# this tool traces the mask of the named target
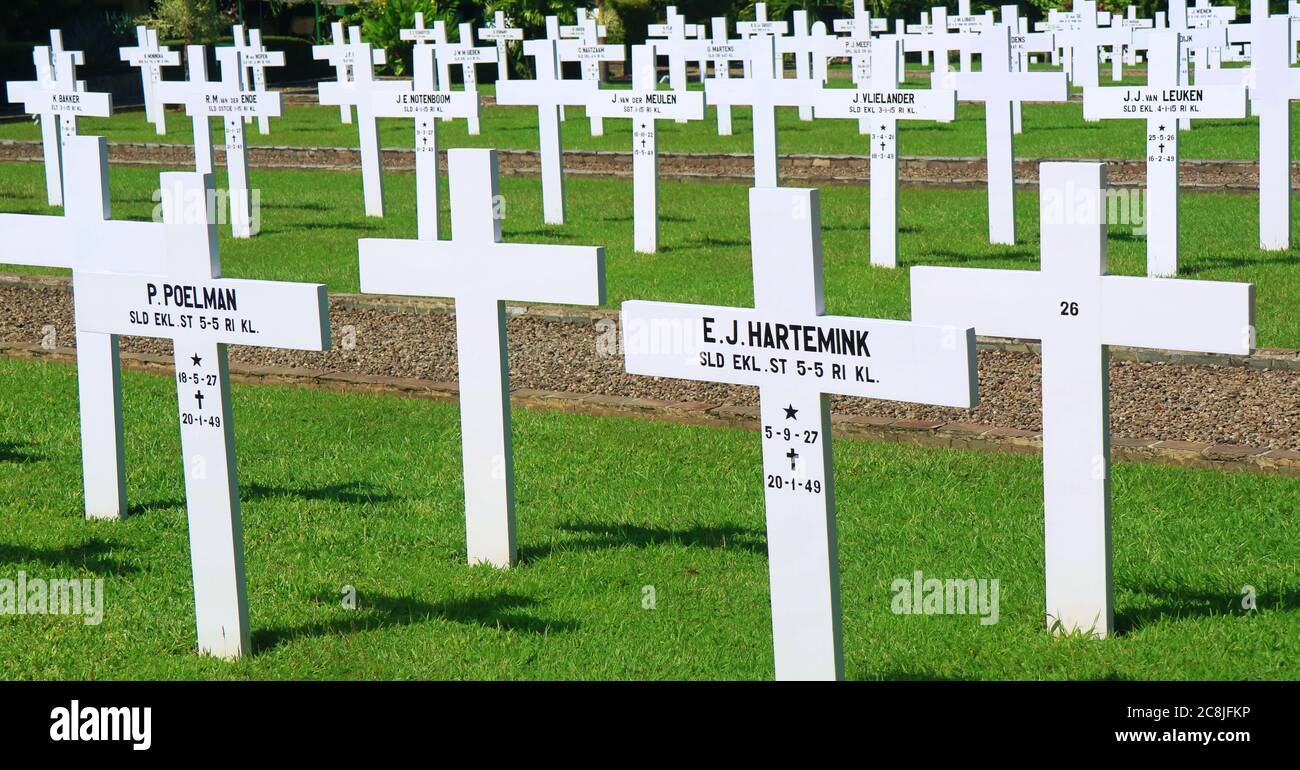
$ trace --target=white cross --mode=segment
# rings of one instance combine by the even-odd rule
[[[452,239],[436,241],[361,239],[359,245],[361,292],[417,296],[452,297],[455,303],[468,562],[507,567],[515,562],[514,484],[510,426],[509,373],[503,300],[594,305],[604,301],[604,250],[598,247],[502,243],[496,150],[452,149],[448,151],[451,205]]]
[[[766,3],[757,1],[754,5],[755,21],[736,21],[736,29],[741,39],[746,41],[752,38],[761,36],[778,37],[788,34],[788,24],[784,21],[768,21]],[[750,68],[750,61],[747,56],[743,61],[743,77],[748,78],[753,77]],[[778,65],[774,61],[774,70]]]
[[[164,172],[160,182],[163,223],[108,222],[107,167],[103,138],[79,136],[68,143],[79,179],[70,216],[77,218],[77,227],[67,227],[66,217],[43,222],[1,214],[5,232],[48,245],[73,268],[73,291],[79,352],[81,406],[85,451],[103,454],[94,469],[87,454],[87,509],[90,514],[92,484],[103,487],[93,505],[108,505],[101,513],[126,511],[121,472],[121,424],[116,335],[128,335],[173,340],[182,453],[193,574],[198,647],[201,652],[228,658],[240,657],[249,647],[248,613],[226,346],[232,344],[321,351],[330,347],[325,285],[221,279],[216,229],[207,216],[212,193],[211,174]],[[94,475],[100,471],[118,474],[115,480]]]
[[[476,46],[474,42],[472,24],[462,23],[458,29],[460,39],[458,43],[435,43],[431,46],[435,52],[442,72],[445,66],[458,65],[461,69],[464,90],[477,95],[477,83],[476,66],[480,63],[495,63],[497,54],[495,46]],[[477,110],[474,115],[467,117],[468,135],[478,135],[480,131]],[[444,91],[451,90],[450,77],[440,77],[439,84]],[[453,115],[444,115],[441,120],[448,121],[453,120]]]
[[[379,81],[374,78],[373,65],[383,61],[383,49],[372,49],[369,43],[361,42],[358,32],[355,41],[342,46],[313,45],[313,56],[318,59],[327,59],[337,66],[342,64],[350,74],[349,79],[332,82],[321,82],[318,86],[318,100],[323,105],[341,105],[346,110],[356,107],[365,212],[367,216],[382,217],[384,213],[381,151],[379,146],[377,120],[371,109],[375,91],[409,89],[409,84],[392,81]]]
[[[355,27],[345,30],[343,23],[335,21],[331,25],[331,43],[313,45],[313,58],[326,60],[335,68],[336,82],[343,84],[352,80],[352,51],[348,48],[350,36],[353,42],[360,42],[360,29]],[[352,121],[351,103],[344,103],[340,105],[341,122],[349,125]],[[384,49],[373,49],[372,54],[373,65],[385,64],[386,56]]]
[[[504,11],[494,11],[493,21],[489,27],[479,29],[479,36],[481,40],[495,41],[497,52],[498,81],[509,79],[508,41],[523,41],[523,29],[511,27],[511,21],[505,16]]]
[[[727,18],[723,17],[714,17],[711,21],[711,36],[705,46],[705,56],[713,64],[712,77],[719,79],[729,79],[731,62],[744,59],[744,55],[738,45],[728,37]],[[732,117],[729,105],[721,104],[716,106],[719,136],[732,136]],[[702,76],[708,75],[702,72]]]
[[[573,35],[571,29],[571,36],[557,42],[556,47],[559,62],[576,61],[580,63],[582,80],[586,81],[593,89],[598,88],[601,77],[600,70],[601,62],[610,61],[625,62],[624,46],[600,44],[599,39],[603,34],[604,27],[597,26],[594,15],[590,17],[585,16],[585,9],[579,9],[582,13],[580,23],[575,29],[581,34]],[[603,136],[603,123],[600,117],[588,115],[591,136]],[[561,76],[560,70],[557,69],[557,76]]]
[[[949,53],[954,50],[960,52],[979,46],[980,35],[967,32],[954,32],[948,28],[946,7],[933,7],[930,13],[930,25],[913,26],[908,28],[909,33],[904,39],[905,50],[909,52],[932,52],[934,64],[932,80],[944,78],[950,72]]]
[[[1103,27],[1099,25],[1099,17],[1095,0],[1075,0],[1073,13],[1059,15],[1056,22],[1038,25],[1039,31],[1055,31],[1055,43],[1067,49],[1066,70],[1072,84],[1086,87],[1098,85],[1098,51],[1100,47],[1110,45],[1123,45],[1131,40],[1130,30],[1122,28]]]
[[[558,44],[551,49],[554,56],[554,61],[551,69],[555,74],[555,79],[563,79],[563,68],[559,59],[558,43],[563,39],[560,30],[559,19],[554,15],[545,17],[545,39]],[[565,105],[561,103],[558,107],[559,121],[566,121]],[[524,41],[525,55],[528,55],[526,51],[528,41]],[[536,78],[536,63],[534,69]]]
[[[1259,240],[1261,249],[1270,250],[1290,249],[1291,210],[1290,195],[1290,174],[1291,143],[1290,132],[1290,101],[1300,99],[1300,70],[1289,66],[1290,22],[1285,16],[1255,18],[1253,13],[1251,24],[1229,26],[1233,39],[1249,41],[1252,61],[1248,68],[1225,68],[1198,72],[1196,85],[1235,85],[1247,87],[1252,113],[1259,118]]]
[[[818,190],[789,188],[754,188],[748,193],[754,290],[754,309],[641,301],[625,301],[621,308],[626,372],[633,374],[755,386],[759,391],[770,588],[776,677],[781,680],[842,678],[844,673],[839,604],[839,584],[828,394],[963,407],[976,403],[974,330],[961,328],[825,315]]]
[[[812,91],[820,85],[811,79],[781,78],[775,71],[774,38],[769,35],[756,35],[740,44],[749,64],[748,76],[744,78],[711,78],[705,81],[706,100],[711,104],[748,105],[752,108],[753,150],[756,187],[776,187],[778,183],[778,152],[776,122],[776,106],[799,106],[809,102]]]
[[[476,119],[479,113],[479,94],[471,89],[452,91],[448,82],[439,90],[436,68],[437,45],[416,44],[412,50],[414,81],[397,81],[402,87],[371,90],[370,114],[376,117],[413,119],[415,123],[415,154],[418,239],[423,240],[437,240],[439,236],[437,179],[438,169],[437,119],[465,118]]]
[[[988,10],[980,14],[971,14],[970,0],[958,0],[958,13],[947,17],[947,28],[972,34],[978,34],[992,27],[995,23],[995,16],[992,10]],[[972,48],[965,45],[959,52],[959,61],[960,71],[967,72],[971,70],[971,60]]]
[[[65,147],[70,183],[63,216],[0,214],[0,259],[3,263],[95,271],[159,273],[165,268],[166,230],[154,223],[111,219],[106,142],[102,137],[73,137]],[[98,519],[121,519],[127,515],[118,343],[117,336],[89,333],[77,334],[77,371],[80,408],[85,517]],[[74,309],[82,296],[74,294]]]
[[[1130,30],[1143,29],[1151,29],[1155,26],[1152,19],[1138,18],[1137,13],[1137,7],[1129,5],[1126,9],[1126,13],[1119,25]],[[1124,46],[1125,52],[1125,58],[1124,63],[1130,66],[1136,65],[1140,58],[1136,48],[1131,41]]]
[[[243,25],[234,25],[233,32],[234,47],[241,52],[241,88],[250,91],[266,91],[266,68],[271,67],[281,67],[285,65],[285,56],[283,52],[269,51],[263,46],[259,29],[247,30],[247,41]],[[258,115],[257,120],[260,134],[265,135],[269,133],[269,117],[265,115]],[[246,116],[245,122],[251,122],[253,116]]]
[[[1093,87],[1084,89],[1084,118],[1101,119],[1137,119],[1146,121],[1146,158],[1147,170],[1146,227],[1148,276],[1172,276],[1177,274],[1179,246],[1178,221],[1178,179],[1179,173],[1177,120],[1183,118],[1244,117],[1246,113],[1246,90],[1243,85],[1179,86],[1178,75],[1180,33],[1173,30],[1155,30],[1143,33],[1147,50],[1148,85],[1144,87]],[[1138,37],[1134,44],[1143,45]]]
[[[926,67],[930,66],[930,49],[923,46],[918,49],[914,49],[908,39],[909,36],[918,35],[928,35],[933,34],[936,28],[931,22],[929,11],[920,11],[918,24],[909,24],[903,23],[903,39],[905,51],[920,50],[921,64]]]
[[[985,110],[989,231],[990,242],[996,244],[1015,244],[1014,192],[1014,148],[1011,103],[1017,101],[1067,101],[1068,89],[1064,72],[1013,72],[1011,68],[1010,27],[999,24],[976,37],[981,58],[981,70],[977,72],[949,73],[947,87],[955,87],[959,100],[984,102]]]
[[[656,89],[655,49],[658,43],[653,42],[633,47],[631,90],[594,90],[590,92],[591,100],[585,106],[588,115],[610,118],[627,118],[633,121],[632,142],[634,197],[634,250],[641,253],[655,253],[657,249],[658,226],[657,209],[657,157],[656,124],[658,120],[675,119],[690,119],[699,120],[704,118],[704,94],[697,91],[676,90],[660,91]]]
[[[1251,284],[1107,276],[1105,166],[1099,163],[1043,163],[1040,169],[1041,271],[916,267],[911,270],[912,318],[923,323],[973,324],[979,334],[1041,340],[1045,532],[1046,614],[1048,627],[1106,635],[1113,631],[1110,518],[1108,347],[1114,345],[1239,354],[1248,354],[1253,348],[1253,292]]]
[[[155,84],[162,80],[161,68],[165,66],[177,66],[180,62],[179,52],[159,45],[156,31],[141,25],[136,27],[137,46],[119,48],[120,59],[141,70],[144,103],[147,121],[154,124],[158,135],[166,135],[165,106],[158,102],[155,93]]]
[[[75,116],[79,114],[104,117],[111,115],[112,103],[110,93],[86,92],[84,83],[75,79],[77,52],[63,51],[54,56],[48,46],[36,46],[33,51],[33,59],[36,69],[36,81],[11,81],[6,84],[8,102],[22,103],[25,113],[40,115],[48,205],[57,206],[64,204],[64,167],[63,148],[75,135]]]
[[[545,224],[563,224],[565,220],[562,137],[560,124],[562,106],[568,104],[586,104],[596,86],[589,81],[559,79],[557,66],[556,47],[560,41],[549,39],[527,40],[523,43],[524,54],[533,57],[535,65],[535,79],[498,82],[496,86],[496,100],[499,105],[536,105],[538,110],[539,146],[542,173],[543,215]],[[600,46],[619,48],[621,53],[621,46]]]
[[[815,77],[810,68],[815,44],[810,35],[808,14],[806,10],[799,9],[792,12],[792,35],[775,39],[778,66],[777,77],[784,77],[784,54],[789,53],[793,55],[795,66],[795,77],[802,80],[809,79],[823,81]],[[812,121],[812,105],[805,103],[796,107],[800,121]]]
[[[1030,69],[1029,64],[1033,53],[1050,53],[1056,49],[1054,34],[1050,32],[1029,33],[1029,19],[1018,16],[1018,5],[1003,5],[1000,10],[1001,14],[1000,21],[1012,30],[1010,38],[1011,55],[1010,70],[1015,73],[1026,72]],[[1023,132],[1022,102],[1015,99],[1012,103],[1012,130],[1015,135]]]
[[[669,6],[667,10],[667,24],[652,24],[647,27],[648,42],[653,42],[656,54],[666,55],[668,59],[668,78],[670,88],[674,91],[684,91],[687,87],[687,63],[689,59],[705,59],[707,45],[704,40],[691,39],[698,31],[695,25],[686,24],[684,18],[676,14],[676,6]],[[705,70],[701,65],[701,80],[705,78]],[[685,123],[686,119],[681,119],[676,122]]]
[[[872,32],[877,31],[887,31],[884,19],[873,19],[864,0],[854,0],[854,17],[833,20],[833,31],[839,33],[848,32],[848,39],[840,41],[843,48],[836,55],[850,57],[853,83],[860,88],[868,88],[872,83]],[[859,134],[869,134],[871,130],[871,120],[862,117],[859,121]]]
[[[207,80],[205,47],[200,45],[186,47],[189,80],[183,81],[161,81],[156,88],[157,97],[162,104],[181,104],[192,121],[195,150],[195,166],[198,173],[212,173],[214,161],[208,118],[219,117],[223,121],[232,231],[234,238],[248,238],[254,234],[250,202],[243,120],[247,116],[279,116],[281,112],[280,93],[242,90],[239,84],[239,74],[242,70],[241,55],[236,48],[217,48],[216,53],[221,69],[221,80],[211,81]]]
[[[853,89],[821,87],[817,90],[813,102],[815,115],[819,118],[845,118],[868,122],[870,126],[870,262],[874,265],[891,268],[897,266],[897,236],[898,224],[897,121],[902,120],[929,120],[950,121],[955,118],[956,94],[952,89],[897,89],[897,48],[902,43],[897,37],[883,36],[876,39],[871,50],[871,80]]]

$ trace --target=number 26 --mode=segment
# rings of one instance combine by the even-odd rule
[[[1060,315],[1065,316],[1077,316],[1079,313],[1079,307],[1077,302],[1061,301],[1060,304],[1061,310]]]

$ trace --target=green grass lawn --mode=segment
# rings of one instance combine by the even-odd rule
[[[163,375],[124,375],[128,478],[133,514],[125,523],[82,520],[75,368],[68,365],[2,360],[0,414],[0,578],[101,578],[105,581],[104,622],[95,627],[74,616],[0,616],[0,676],[7,678],[766,678],[773,672],[758,439],[752,432],[520,410],[514,418],[521,565],[509,571],[466,567],[457,411],[455,405],[281,387],[234,386],[253,645],[252,656],[233,664],[195,655],[191,580],[173,382]],[[1292,566],[1300,559],[1300,479],[1124,464],[1114,469],[1114,565],[1118,635],[1106,641],[1052,638],[1043,629],[1041,470],[1037,458],[838,441],[835,450],[846,669],[849,678],[1090,678],[1183,679],[1294,678],[1300,649],[1300,583]],[[891,583],[920,570],[929,577],[999,579],[1000,622],[986,626],[972,616],[902,616],[891,613]],[[1245,584],[1258,589],[1258,611],[1243,613],[1239,599]],[[355,587],[359,608],[341,607],[343,586]],[[654,588],[656,609],[641,608],[646,585]]]
[[[1145,122],[1127,120],[1084,123],[1081,102],[1054,104],[1028,104],[1023,107],[1024,133],[1014,140],[1019,157],[1108,158],[1141,158],[1144,154]],[[981,156],[985,154],[984,108],[976,103],[959,104],[957,120],[947,124],[908,120],[899,124],[899,153],[916,156]],[[286,107],[283,116],[272,120],[270,135],[262,136],[253,124],[245,131],[249,145],[329,146],[355,147],[358,143],[357,126],[341,124],[338,108],[314,106]],[[464,120],[440,124],[439,141],[443,147],[495,147],[505,149],[537,149],[536,109],[521,107],[484,107],[480,134],[469,137]],[[828,119],[800,121],[795,110],[783,108],[778,113],[779,151],[794,154],[867,154],[868,139],[857,133],[856,121]],[[705,120],[683,124],[661,121],[657,128],[660,151],[752,153],[750,110],[740,107],[733,109],[733,136],[718,136],[715,111],[710,107]],[[1220,159],[1254,159],[1258,157],[1258,131],[1256,118],[1197,121],[1197,127],[1180,135],[1180,153],[1183,158]],[[191,121],[178,111],[169,111],[166,136],[158,136],[140,110],[103,118],[80,118],[79,133],[106,136],[110,141],[192,143]],[[592,137],[581,108],[569,108],[563,130],[565,150],[631,150],[631,121],[608,119],[603,137]],[[380,119],[380,141],[384,147],[411,148],[414,142],[412,120]],[[38,126],[28,121],[0,124],[0,139],[40,139]],[[1292,151],[1300,153],[1300,104],[1292,104]],[[223,142],[219,121],[210,121],[216,144]]]
[[[627,298],[753,306],[746,187],[739,185],[664,180],[660,187],[661,253],[651,256],[632,253],[631,182],[573,177],[567,183],[569,224],[551,227],[541,224],[540,179],[504,177],[500,180],[506,200],[505,237],[510,240],[606,246],[608,305],[616,306]],[[985,190],[903,187],[900,194],[900,269],[872,268],[868,263],[868,192],[861,186],[830,186],[822,189],[822,220],[828,313],[888,318],[910,318],[907,266],[922,264],[1038,269],[1037,195],[1025,190],[1017,195],[1019,246],[988,245]],[[262,190],[262,234],[237,242],[223,226],[220,250],[226,276],[324,282],[334,291],[358,290],[357,239],[363,237],[415,238],[414,174],[386,173],[387,217],[380,219],[364,217],[359,172],[252,171],[252,184]],[[1296,252],[1268,253],[1257,250],[1257,198],[1251,194],[1183,192],[1182,197],[1182,276],[1190,278],[1255,282],[1259,345],[1300,348],[1300,256]],[[0,211],[58,213],[45,205],[43,170],[39,164],[0,165]],[[115,166],[110,177],[115,217],[149,219],[158,170]],[[1145,275],[1145,240],[1129,226],[1112,225],[1109,242],[1112,273]],[[442,235],[448,230],[446,178],[442,178]],[[2,268],[35,273],[60,272],[27,268]]]

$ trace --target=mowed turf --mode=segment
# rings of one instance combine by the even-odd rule
[[[162,375],[125,374],[126,453],[132,516],[122,523],[82,520],[75,369],[70,365],[0,360],[0,577],[104,579],[104,622],[87,626],[78,616],[0,615],[0,676],[7,678],[766,678],[773,674],[759,444],[755,432],[522,410],[513,416],[521,564],[510,571],[466,567],[457,409],[452,405],[385,396],[340,394],[286,387],[236,386],[233,391],[253,643],[252,655],[233,664],[195,655],[191,580],[173,381]],[[1106,641],[1052,638],[1043,628],[1041,475],[1037,458],[836,441],[834,446],[846,666],[850,678],[1125,678],[1186,679],[1295,678],[1300,645],[1300,584],[1292,567],[1300,557],[1300,479],[1122,464],[1114,468],[1114,566],[1118,635]],[[972,615],[895,615],[891,583],[919,571],[926,577],[999,580],[999,622],[984,626]],[[1258,591],[1256,612],[1241,610],[1246,585]],[[356,591],[357,609],[341,606],[348,586]]]
[[[1144,158],[1145,121],[1128,120],[1083,121],[1081,101],[1066,103],[1035,103],[1023,105],[1024,133],[1015,137],[1016,155],[1027,158]],[[961,103],[954,122],[901,121],[899,125],[899,153],[910,156],[985,156],[984,106],[976,103]],[[249,145],[328,146],[357,147],[357,126],[342,124],[337,107],[287,106],[282,117],[272,119],[270,135],[260,135],[255,124],[246,127],[245,136]],[[438,140],[443,147],[495,147],[505,149],[537,149],[537,113],[536,108],[493,106],[482,109],[481,134],[470,137],[463,120],[440,123]],[[781,152],[797,154],[862,155],[869,153],[869,137],[859,135],[856,121],[835,119],[800,121],[794,108],[778,109],[778,139]],[[705,120],[682,124],[661,120],[656,129],[660,152],[752,153],[752,126],[748,107],[733,108],[733,135],[718,136],[715,110],[710,106]],[[1180,133],[1180,155],[1189,159],[1254,159],[1258,158],[1258,119],[1248,116],[1242,119],[1197,121],[1195,129]],[[141,111],[122,112],[110,118],[79,118],[80,133],[106,136],[110,141],[192,143],[191,120],[175,108],[168,113],[167,134],[160,137]],[[562,130],[565,150],[631,151],[631,120],[605,119],[604,137],[592,137],[581,107],[568,107]],[[412,120],[380,119],[380,141],[383,147],[410,148],[414,145]],[[0,124],[0,139],[39,140],[39,127],[29,121]],[[1300,104],[1292,104],[1292,153],[1300,152]],[[221,122],[210,121],[214,144],[223,143]]]
[[[632,252],[631,180],[572,176],[566,183],[568,224],[554,227],[542,224],[539,178],[501,177],[505,204],[504,238],[513,241],[600,245],[606,247],[607,304],[614,307],[627,298],[753,306],[747,192],[744,185],[663,180],[660,184],[660,254],[645,255]],[[1038,197],[1032,189],[1017,193],[1018,246],[991,246],[987,241],[987,192],[982,188],[950,189],[903,186],[899,197],[900,269],[873,268],[869,265],[868,194],[865,186],[825,186],[820,194],[828,313],[903,319],[910,318],[908,267],[918,264],[1038,269]],[[414,174],[386,173],[386,218],[365,218],[359,172],[252,170],[251,183],[261,191],[261,234],[238,242],[223,225],[220,245],[224,274],[234,277],[323,282],[333,291],[352,292],[358,289],[357,239],[368,237],[415,238]],[[1257,197],[1251,194],[1184,192],[1181,196],[1181,277],[1252,282],[1256,285],[1258,345],[1300,348],[1300,252],[1261,252],[1257,247]],[[146,220],[153,214],[158,169],[114,166],[110,175],[114,217]],[[43,169],[39,164],[0,164],[0,212],[59,213],[45,205]],[[1109,263],[1112,274],[1145,275],[1145,240],[1130,223],[1110,225]],[[446,177],[440,179],[443,236],[449,232]],[[21,272],[61,272],[19,267],[0,267]]]

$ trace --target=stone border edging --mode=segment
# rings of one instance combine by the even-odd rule
[[[741,153],[663,153],[659,154],[661,177],[702,181],[747,182],[753,178],[752,156]],[[357,148],[250,145],[247,149],[250,165],[256,168],[352,170],[361,167]],[[852,184],[869,180],[869,156],[796,154],[780,156],[780,173],[789,180],[827,184]],[[903,157],[898,160],[900,181],[923,186],[962,186],[983,184],[986,180],[984,157]],[[1185,160],[1180,160],[1180,186],[1191,189],[1253,190],[1258,188],[1258,162],[1246,160]],[[1134,159],[1088,159],[1016,158],[1014,175],[1018,184],[1036,185],[1039,163],[1063,160],[1107,163],[1109,184],[1115,188],[1145,185],[1145,161]],[[110,161],[124,165],[185,165],[192,162],[193,148],[185,144],[129,142],[110,142]],[[631,154],[625,151],[564,151],[566,174],[622,178],[631,177]],[[498,152],[500,169],[503,174],[534,176],[541,174],[537,151],[501,148]],[[28,140],[0,140],[0,162],[42,162],[41,142]],[[382,150],[384,168],[397,171],[414,171],[414,149],[388,148]],[[1300,186],[1300,160],[1292,164],[1292,184]],[[225,164],[224,146],[215,145],[216,163]],[[445,171],[445,149],[440,154],[440,164]]]
[[[1018,454],[1042,454],[1042,432],[962,422],[945,422],[832,414],[832,432],[836,436],[910,445]],[[632,416],[674,423],[752,429],[759,425],[759,408],[693,401],[668,401],[623,396],[597,395],[526,389],[511,389],[512,406],[600,416]],[[1300,477],[1300,452],[1227,444],[1114,437],[1110,440],[1114,460],[1167,464],[1185,467],[1277,474]],[[458,385],[422,379],[359,374],[302,368],[248,365],[233,361],[229,365],[232,381],[241,383],[293,385],[341,392],[385,394],[447,402],[458,401]],[[0,357],[66,363],[76,362],[76,349],[0,343]],[[122,351],[121,361],[125,370],[172,375],[174,367],[173,357]]]

